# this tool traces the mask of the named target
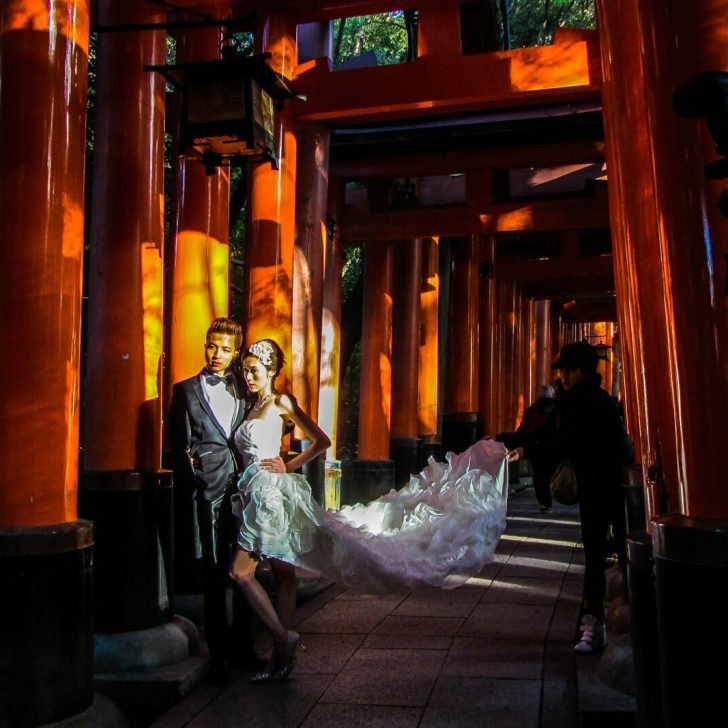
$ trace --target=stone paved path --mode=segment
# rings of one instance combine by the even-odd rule
[[[154,728],[222,728],[233,725],[248,728],[350,728],[365,727],[408,728],[483,727],[494,728],[577,728],[578,719],[575,659],[572,649],[583,570],[576,507],[555,507],[551,514],[540,514],[531,488],[510,495],[508,527],[497,549],[496,561],[465,585],[454,590],[424,589],[416,592],[380,596],[362,595],[332,584],[298,609],[296,627],[308,649],[300,652],[297,667],[287,682],[250,686],[246,673],[237,672],[223,689],[204,683],[154,723]]]

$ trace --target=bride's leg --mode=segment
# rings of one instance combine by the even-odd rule
[[[256,560],[247,552],[238,548],[233,559],[230,575],[264,625],[268,628],[277,644],[286,643],[288,635],[286,627],[282,624],[267,593],[255,576],[255,571],[257,564]]]
[[[270,559],[271,566],[277,581],[277,612],[280,620],[286,629],[291,629],[297,601],[297,585],[295,573],[295,567],[285,562],[275,559]]]

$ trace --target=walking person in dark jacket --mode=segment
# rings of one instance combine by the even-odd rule
[[[615,400],[601,386],[601,375],[597,373],[598,351],[585,340],[565,345],[551,368],[558,369],[564,390],[557,398],[557,431],[553,436],[537,440],[509,451],[509,461],[516,461],[522,457],[528,458],[550,456],[571,459],[579,486],[579,509],[585,560],[581,627],[582,636],[574,650],[586,654],[602,650],[606,643],[606,633],[604,623],[605,569],[608,552],[608,536],[611,523],[620,564],[625,569],[625,517],[622,484],[622,469],[629,459],[630,446]]]
[[[511,450],[518,446],[524,446],[537,440],[547,439],[556,434],[556,417],[555,388],[548,383],[540,387],[540,395],[530,406],[525,409],[521,420],[515,432],[502,432],[497,434],[494,439],[502,443]],[[559,462],[559,458],[547,453],[544,457],[536,457],[531,460],[534,491],[542,512],[546,513],[550,511],[552,504],[552,497],[549,486],[549,482]]]

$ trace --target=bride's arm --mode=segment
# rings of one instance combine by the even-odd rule
[[[294,398],[288,395],[282,395],[278,403],[284,416],[291,420],[295,425],[301,429],[310,442],[304,450],[286,463],[286,472],[293,472],[322,453],[330,446],[331,442],[328,436],[311,418],[307,413],[302,410]]]

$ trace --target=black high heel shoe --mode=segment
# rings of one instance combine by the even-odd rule
[[[296,652],[300,639],[300,635],[292,630],[287,632],[286,654],[283,658],[279,657],[280,665],[279,669],[275,672],[273,679],[280,681],[286,680],[294,668],[296,663]]]
[[[255,673],[249,680],[249,683],[256,684],[271,681],[278,678],[276,677],[281,668],[280,668],[278,656],[274,651],[270,659],[264,668]]]

